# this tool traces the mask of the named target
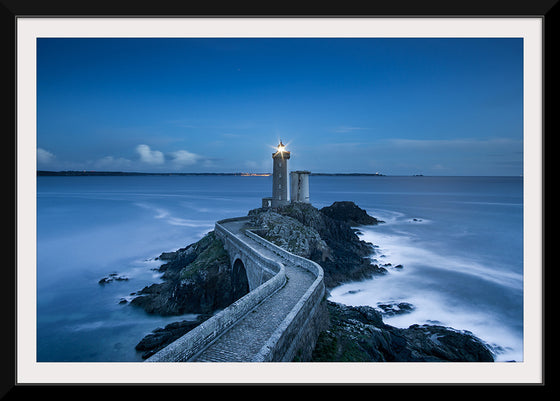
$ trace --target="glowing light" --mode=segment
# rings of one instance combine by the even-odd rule
[[[274,155],[280,154],[283,158],[285,153],[289,155],[290,152],[285,148],[290,144],[283,144],[281,140],[280,140],[278,145],[271,147],[275,150]]]
[[[281,140],[280,140],[279,144],[277,148],[277,152],[278,152],[282,153],[286,151],[285,148],[286,145],[283,144]]]

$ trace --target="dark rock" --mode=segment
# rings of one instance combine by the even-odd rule
[[[229,256],[225,250],[221,240],[211,232],[199,241],[175,252],[173,257],[167,254],[168,262],[159,269],[165,272],[162,276],[163,282],[150,285],[136,292],[136,297],[132,299],[131,304],[142,308],[147,312],[165,316],[189,313],[212,313],[217,310],[225,308],[248,292],[248,285],[232,286],[233,276]]]
[[[129,278],[125,276],[120,276],[116,273],[112,273],[105,277],[104,277],[98,281],[99,284],[104,285],[110,283],[114,281],[124,281],[129,280]]]
[[[327,210],[327,214],[323,213],[324,208],[320,210],[309,204],[297,203],[278,208],[273,212],[266,209],[254,209],[249,212],[249,216],[253,217],[252,221],[254,225],[259,226],[262,220],[263,213],[273,213],[295,219],[307,229],[317,233],[322,243],[300,255],[309,258],[322,266],[325,274],[325,284],[328,288],[332,288],[343,283],[371,278],[376,275],[383,274],[388,271],[384,268],[372,263],[371,256],[375,254],[375,248],[371,243],[361,240],[352,228],[345,220],[352,220],[343,218],[342,210],[348,210],[352,213],[358,213],[351,202],[341,202],[343,207],[335,206]],[[259,235],[280,246],[284,246],[284,239],[276,241],[278,228],[261,227]],[[333,218],[328,215],[328,210],[336,210],[338,219]],[[312,240],[311,245],[320,243]],[[362,216],[359,221],[367,221]],[[326,249],[322,244],[326,243]],[[290,251],[289,247],[285,248]]]
[[[311,361],[372,362],[443,362],[447,361],[470,362],[493,362],[492,354],[484,343],[469,332],[436,325],[413,325],[406,329],[400,329],[384,324],[380,313],[373,308],[366,306],[353,307],[328,301],[328,306],[330,317],[330,328],[320,333]]]
[[[346,201],[338,201],[327,207],[320,209],[320,212],[336,220],[342,221],[352,226],[367,225],[374,225],[383,222],[367,214],[367,212],[359,207],[354,202]]]
[[[323,261],[330,257],[330,250],[327,245],[318,232],[314,227],[304,224],[300,221],[288,215],[279,213],[272,210],[265,210],[260,213],[253,214],[250,222],[251,226],[256,228],[256,233],[284,249],[290,252],[308,259],[316,255]]]
[[[155,259],[158,260],[172,260],[176,258],[177,256],[177,252],[163,252],[160,256]]]
[[[420,361],[444,361],[467,362],[494,362],[492,354],[482,341],[477,338],[471,333],[467,331],[461,331],[446,327],[437,325],[413,325],[406,329],[401,329],[400,332],[403,333],[407,340],[407,344],[413,358]]]
[[[414,306],[412,304],[405,302],[399,303],[377,303],[377,307],[381,310],[382,315],[390,316],[412,312],[414,310]]]
[[[326,301],[326,328],[322,329],[311,357],[311,361],[394,361],[398,362],[443,361],[493,361],[492,355],[484,343],[468,332],[463,332],[439,325],[414,325],[405,330],[383,324],[382,315],[409,312],[415,307],[407,303],[383,303],[378,306],[380,310],[367,306],[348,306]],[[351,202],[336,202],[330,206],[319,210],[309,204],[293,204],[273,210],[267,209],[254,209],[248,213],[258,234],[320,264],[324,271],[327,290],[345,282],[355,281],[386,273],[387,269],[372,262],[371,256],[375,254],[375,246],[360,239],[352,226],[381,223]],[[249,286],[234,287],[230,259],[220,240],[212,231],[199,241],[174,252],[164,252],[157,259],[167,262],[160,267],[163,283],[153,284],[138,291],[131,304],[141,307],[148,312],[163,315],[175,315],[187,313],[204,313],[206,317],[218,310],[226,307],[247,293]],[[136,347],[146,358],[198,325],[200,321],[194,322],[182,321],[155,330],[141,340]],[[403,265],[395,265],[394,269],[401,269]],[[107,282],[115,279],[110,275]]]
[[[145,359],[149,357],[158,351],[196,327],[208,318],[208,315],[199,315],[195,321],[189,321],[185,320],[171,323],[162,328],[157,328],[143,338],[134,348],[138,351],[143,351],[142,358]]]

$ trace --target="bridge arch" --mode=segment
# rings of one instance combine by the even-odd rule
[[[250,218],[244,217],[223,220],[215,223],[215,232],[222,241],[230,257],[232,275],[235,270],[238,279],[242,279],[244,268],[247,278],[250,292],[147,359],[146,362],[231,361],[251,361],[256,362],[291,361],[297,356],[311,352],[320,329],[323,300],[325,289],[322,268],[314,262],[292,254],[267,241],[244,227]],[[271,316],[270,309],[282,312],[273,319],[272,325],[259,326],[258,335],[253,337],[247,335],[253,320],[248,326],[243,324],[250,311],[256,314],[250,316],[265,321]],[[260,338],[256,344],[260,349],[253,349],[255,345],[252,341],[262,334],[263,326],[267,337]],[[294,279],[289,281],[294,285],[288,284],[288,274]],[[304,271],[311,276],[299,274]],[[234,333],[229,338],[227,333]]]
[[[276,272],[267,267],[262,265],[262,255],[257,254],[251,249],[241,245],[233,238],[225,234],[218,230],[217,233],[222,240],[225,248],[230,255],[230,259],[232,274],[236,268],[234,263],[242,263],[248,282],[248,292],[252,291],[257,288],[276,274]]]
[[[236,300],[250,291],[247,271],[242,259],[238,257],[233,261],[231,273],[231,278],[233,293]]]

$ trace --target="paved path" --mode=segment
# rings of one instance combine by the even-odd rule
[[[253,357],[257,354],[300,299],[309,288],[316,278],[313,274],[301,267],[295,266],[262,246],[243,233],[242,229],[244,222],[223,223],[224,227],[233,233],[240,239],[263,254],[284,264],[287,282],[282,288],[265,300],[227,331],[219,337],[204,350],[190,359],[191,362],[251,362]]]

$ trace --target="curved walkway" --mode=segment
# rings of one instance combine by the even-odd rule
[[[247,314],[231,328],[215,340],[205,349],[191,358],[189,362],[245,362],[258,361],[259,354],[276,331],[316,279],[314,275],[306,269],[292,262],[269,250],[258,242],[248,236],[243,229],[244,221],[223,223],[223,225],[239,239],[269,258],[274,259],[284,264],[287,281],[283,287],[260,303],[257,307]]]

